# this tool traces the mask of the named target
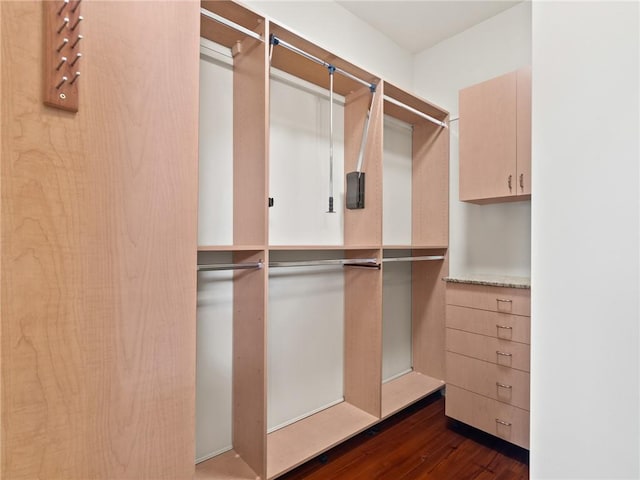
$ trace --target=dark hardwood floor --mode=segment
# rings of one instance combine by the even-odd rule
[[[444,398],[436,393],[383,422],[376,427],[353,438],[281,477],[282,480],[375,480],[445,480],[449,479],[498,480],[529,479],[529,452],[460,423],[446,418],[444,412]]]

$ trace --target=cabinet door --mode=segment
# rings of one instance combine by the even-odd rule
[[[517,195],[516,160],[516,106],[517,78],[516,71],[467,88],[459,92],[459,137],[460,187],[459,196],[461,201],[475,201]]]
[[[517,141],[517,165],[516,169],[517,175],[517,195],[531,195],[531,114],[532,110],[531,95],[531,67],[527,66],[517,71]]]

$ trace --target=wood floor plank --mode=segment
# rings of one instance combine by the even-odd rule
[[[527,451],[465,425],[448,419],[444,413],[444,398],[436,393],[384,421],[373,429],[363,433],[336,447],[325,454],[304,464],[279,479],[286,480],[412,480],[527,480],[529,476],[529,456]]]

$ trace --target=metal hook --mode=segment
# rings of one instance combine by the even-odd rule
[[[63,57],[65,56],[61,57],[60,61],[56,68],[57,72],[62,67],[67,60],[67,57]]]
[[[68,80],[68,77],[64,76],[63,76],[60,81],[56,86],[55,88],[58,89]]]
[[[58,34],[60,34],[69,23],[69,17],[64,17],[63,22],[61,26],[57,31]]]
[[[79,42],[84,38],[83,35],[78,35],[74,42],[71,46],[72,49],[74,49]]]
[[[64,10],[68,5],[69,4],[69,0],[63,0],[63,4],[60,8],[57,13],[58,16],[61,15]]]
[[[81,59],[82,55],[82,53],[77,53],[75,58],[71,63],[70,65],[73,66]]]
[[[69,39],[68,38],[64,38],[61,44],[57,49],[57,50],[55,51],[60,52],[69,41]]]
[[[71,28],[71,31],[75,31],[75,30],[79,25],[82,20],[83,20],[83,16],[78,16],[78,17],[75,23]]]

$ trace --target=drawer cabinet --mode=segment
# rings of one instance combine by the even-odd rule
[[[448,382],[470,391],[476,392],[486,397],[516,406],[529,411],[530,393],[529,388],[530,382],[529,373],[522,371],[486,362],[451,352],[446,352],[446,361],[449,368]]]
[[[505,340],[529,344],[530,342],[530,317],[526,316],[505,314],[481,310],[472,310],[466,307],[461,307],[454,305],[447,305],[446,310],[446,327]]]
[[[446,291],[446,296],[447,304],[467,307],[496,312],[528,316],[530,315],[530,289],[516,288],[497,287],[481,285],[456,283],[448,283]]]
[[[446,329],[446,415],[525,448],[529,448],[530,364],[530,289],[525,289],[456,283],[448,283],[447,288]]]
[[[527,449],[529,448],[529,411],[513,406],[449,384],[447,388],[445,411],[446,415]]]
[[[494,337],[479,335],[448,328],[446,332],[446,350],[450,351],[495,364],[528,372],[530,369],[530,349],[529,345],[512,341],[499,339]]]

